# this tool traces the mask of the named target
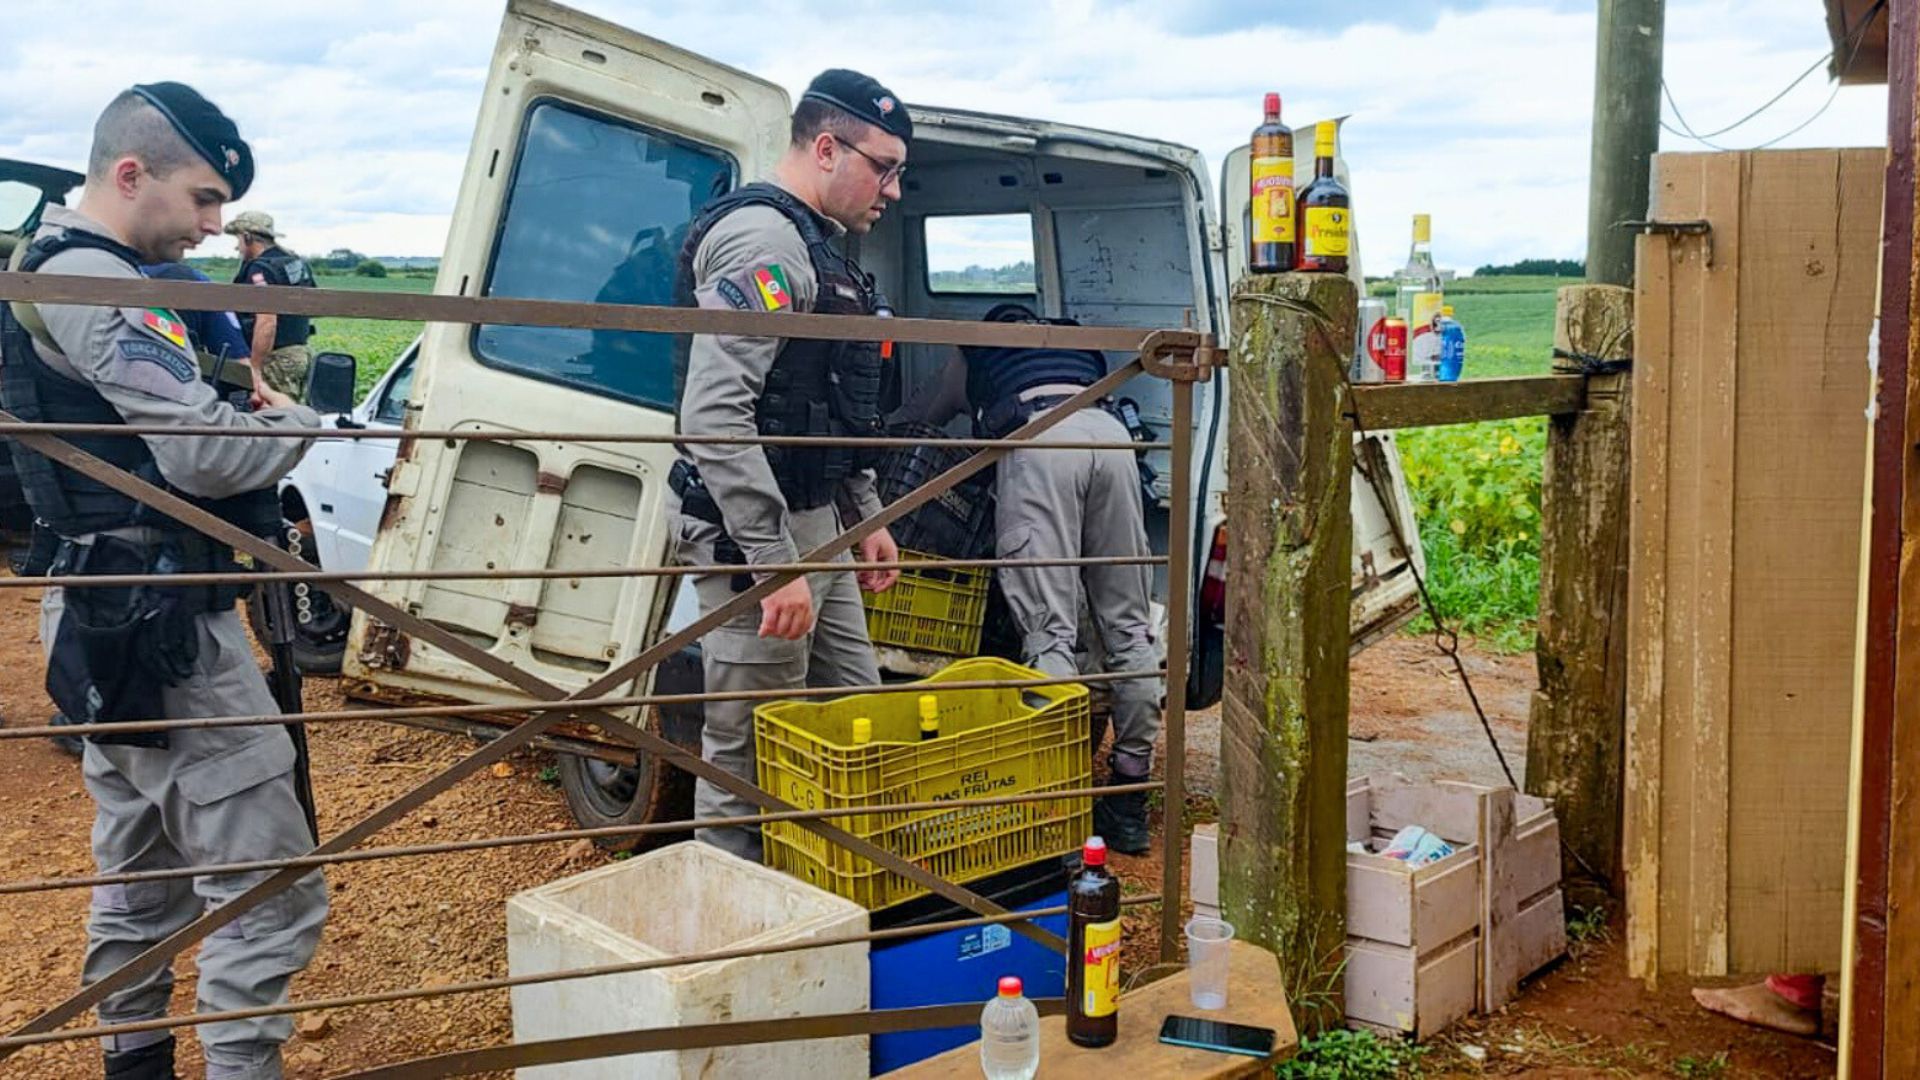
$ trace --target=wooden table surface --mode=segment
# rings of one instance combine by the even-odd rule
[[[1076,1046],[1065,1037],[1065,1016],[1042,1017],[1040,1065],[1036,1080],[1101,1077],[1105,1080],[1236,1080],[1243,1077],[1270,1076],[1274,1063],[1289,1058],[1298,1044],[1275,955],[1248,943],[1231,942],[1228,1001],[1225,1009],[1204,1012],[1192,1006],[1186,970],[1125,994],[1121,999],[1118,1040],[1105,1048],[1089,1049]],[[1185,1015],[1273,1029],[1276,1033],[1274,1056],[1267,1059],[1166,1045],[1158,1041],[1161,1025],[1167,1015]],[[975,1041],[885,1075],[886,1080],[978,1080],[980,1074],[979,1043]]]

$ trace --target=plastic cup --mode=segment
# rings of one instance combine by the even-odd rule
[[[1199,1010],[1219,1010],[1227,1005],[1230,942],[1234,935],[1234,926],[1220,919],[1206,916],[1193,916],[1186,925],[1185,933],[1189,956],[1188,965],[1191,1003]]]

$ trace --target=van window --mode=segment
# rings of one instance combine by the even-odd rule
[[[736,164],[723,152],[568,104],[543,100],[529,110],[484,291],[484,295],[551,300],[660,305],[672,304],[677,255],[693,216],[702,205],[731,186]],[[474,331],[474,353],[483,364],[611,397],[671,410],[673,335],[620,331],[484,325]]]
[[[922,219],[928,294],[953,293],[1031,296],[1037,294],[1032,217],[1027,213],[930,216]]]

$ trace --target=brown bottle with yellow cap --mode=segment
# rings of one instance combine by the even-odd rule
[[[1315,130],[1315,180],[1299,195],[1298,202],[1303,227],[1299,253],[1298,270],[1345,274],[1348,269],[1351,244],[1351,211],[1349,191],[1335,178],[1337,127],[1336,121],[1321,121]]]

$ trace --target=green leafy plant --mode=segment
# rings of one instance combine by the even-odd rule
[[[1728,1053],[1723,1050],[1708,1058],[1701,1058],[1691,1054],[1675,1059],[1670,1070],[1677,1076],[1696,1080],[1696,1078],[1714,1078],[1727,1075],[1731,1067]]]
[[[1293,1058],[1277,1067],[1276,1080],[1384,1080],[1417,1073],[1425,1048],[1379,1037],[1370,1032],[1332,1029],[1304,1041]]]
[[[549,764],[540,769],[535,777],[542,783],[551,787],[557,787],[561,781],[557,766]]]
[[[1398,441],[1426,557],[1428,585],[1444,619],[1502,651],[1523,651],[1531,647],[1538,602],[1541,469],[1545,442],[1545,421],[1538,417],[1404,432]],[[1433,629],[1424,614],[1412,627],[1416,632]]]
[[[1569,953],[1576,959],[1611,940],[1612,935],[1608,922],[1608,913],[1603,906],[1598,905],[1591,907],[1572,906],[1566,922]]]

